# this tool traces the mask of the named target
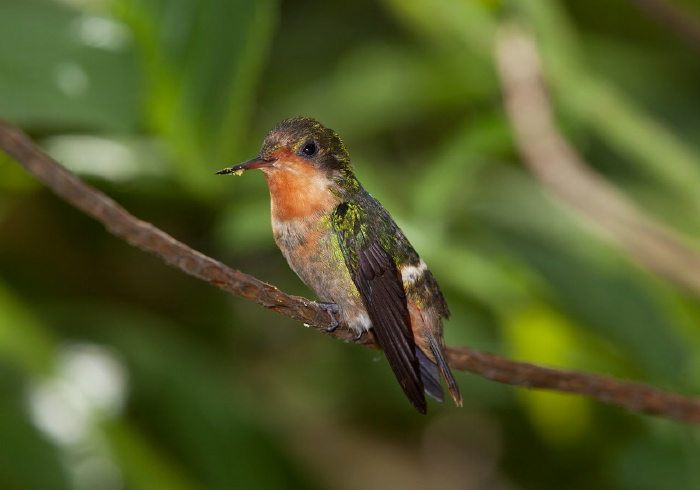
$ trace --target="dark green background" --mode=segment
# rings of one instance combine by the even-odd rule
[[[638,380],[686,394],[700,393],[700,312],[697,299],[638,267],[583,220],[548,195],[520,162],[504,112],[494,61],[494,42],[503,24],[517,22],[536,35],[561,130],[590,164],[635,201],[645,212],[700,244],[700,52],[628,2],[452,0],[319,1],[231,0],[0,0],[0,115],[29,132],[53,156],[129,209],[192,247],[294,294],[311,295],[285,264],[271,237],[268,194],[260,172],[236,178],[214,176],[214,171],[255,156],[266,131],[282,118],[306,114],[339,131],[350,151],[359,179],[390,211],[439,279],[454,315],[445,327],[448,345],[467,345],[524,360]],[[624,412],[581,397],[517,389],[458,372],[465,408],[431,403],[428,417],[418,415],[405,398],[379,352],[336,341],[190,277],[108,235],[100,225],[63,203],[4,155],[0,157],[0,489],[362,488],[682,490],[700,488],[700,431],[684,424]],[[698,17],[699,4],[673,2]]]

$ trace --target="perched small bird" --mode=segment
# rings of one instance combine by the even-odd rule
[[[456,404],[461,406],[462,400],[458,387],[445,359],[442,318],[449,318],[448,306],[434,277],[384,207],[362,187],[353,172],[348,152],[337,133],[309,117],[295,117],[280,122],[266,136],[258,157],[222,170],[216,174],[239,174],[248,169],[260,169],[264,174],[270,191],[272,223],[275,240],[291,267],[308,287],[312,289],[324,303],[318,303],[358,333],[372,329],[403,391],[419,412],[427,413],[425,393],[438,401],[443,401],[444,395],[439,376],[443,377]]]

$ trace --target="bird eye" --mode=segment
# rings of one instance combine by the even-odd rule
[[[317,151],[317,146],[315,142],[313,141],[309,141],[303,145],[300,152],[307,156],[313,156]]]

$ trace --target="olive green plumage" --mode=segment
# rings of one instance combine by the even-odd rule
[[[392,258],[399,271],[405,266],[419,266],[420,257],[388,212],[376,199],[360,187],[352,193],[350,200],[343,201],[332,213],[332,223],[334,231],[343,237],[340,243],[348,267],[355,272],[357,268],[357,251],[366,249],[370,244],[376,241],[385,249]],[[405,285],[406,292],[424,304],[436,309],[441,317],[448,318],[450,314],[446,301],[432,273],[428,269],[412,283]]]

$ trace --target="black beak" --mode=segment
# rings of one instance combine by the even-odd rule
[[[245,170],[262,168],[271,166],[276,160],[276,159],[267,160],[260,157],[257,157],[227,168],[225,168],[215,173],[218,175],[225,174],[237,173],[241,172]]]

